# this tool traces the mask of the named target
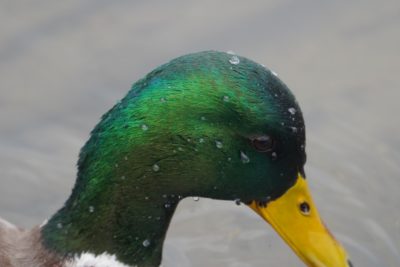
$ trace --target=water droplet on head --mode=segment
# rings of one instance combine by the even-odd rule
[[[158,164],[154,164],[152,167],[152,168],[154,172],[158,172],[160,169],[159,165]]]
[[[299,130],[295,127],[291,127],[291,129],[293,133],[297,133],[298,131]]]
[[[95,209],[94,208],[93,206],[89,206],[89,212],[93,213]]]
[[[292,107],[287,110],[291,113],[290,114],[294,115],[296,112],[297,112],[295,108]]]
[[[143,131],[147,131],[148,130],[148,126],[144,124],[142,126],[141,124],[141,128]]]
[[[233,159],[230,157],[228,157],[227,160],[230,161]]]
[[[271,154],[272,160],[276,160],[277,158],[278,157],[276,152],[272,152]]]
[[[248,156],[242,151],[240,151],[240,157],[243,164],[246,164],[250,162],[250,160]]]
[[[229,100],[229,96],[223,96],[223,101],[225,102],[229,102],[230,98]]]
[[[235,55],[232,55],[232,56],[229,60],[230,63],[234,65],[238,65],[240,63],[240,59]]]
[[[63,227],[62,223],[57,223],[57,227],[58,229],[62,229]]]
[[[142,245],[145,247],[151,246],[149,245],[151,244],[150,240],[147,239],[143,241]]]
[[[168,209],[169,207],[170,209],[171,205],[170,203],[166,203],[165,202],[164,207]]]
[[[221,149],[223,147],[223,143],[220,141],[216,140],[215,143],[217,148]]]
[[[197,202],[197,200],[198,202],[200,198],[197,196],[195,196],[194,195],[193,200]]]

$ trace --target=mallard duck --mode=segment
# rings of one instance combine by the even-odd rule
[[[92,132],[90,138],[80,152],[76,183],[70,196],[62,208],[43,224],[30,230],[22,230],[4,221],[0,221],[0,266],[59,267],[160,266],[163,244],[170,221],[180,200],[189,196],[235,201],[247,205],[269,223],[308,266],[331,267],[352,266],[344,249],[332,236],[321,221],[307,186],[307,182],[303,167],[306,161],[305,144],[305,128],[301,110],[293,95],[276,74],[265,67],[250,60],[231,53],[208,51],[179,57],[155,69],[142,79],[136,82],[126,96],[104,115]]]

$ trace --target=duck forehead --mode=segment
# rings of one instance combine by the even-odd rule
[[[301,111],[294,97],[285,84],[268,70],[256,63],[243,59],[244,67],[236,70],[232,70],[220,62],[206,62],[207,68],[190,65],[186,69],[184,64],[178,64],[178,67],[168,65],[161,76],[151,77],[147,84],[148,88],[144,96],[149,93],[149,97],[142,97],[147,101],[151,99],[161,100],[161,104],[152,107],[160,106],[164,111],[177,113],[187,116],[203,114],[213,116],[234,120],[263,121],[277,119],[288,122],[291,118],[294,123],[302,124]],[[182,67],[185,71],[179,71]],[[177,71],[172,73],[171,69]]]

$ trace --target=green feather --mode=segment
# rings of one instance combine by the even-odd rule
[[[159,67],[134,84],[128,94],[106,114],[92,132],[90,138],[81,151],[78,166],[78,176],[73,192],[63,208],[56,213],[42,230],[45,246],[62,255],[87,251],[98,253],[106,252],[116,255],[121,262],[143,266],[159,266],[163,242],[171,218],[180,199],[190,196],[196,196],[229,200],[239,199],[243,201],[273,199],[283,194],[294,182],[298,172],[302,172],[305,159],[304,145],[305,139],[304,123],[300,109],[289,89],[268,69],[246,58],[238,57],[240,64],[230,63],[231,54],[209,51],[183,56]],[[252,146],[250,138],[261,135],[271,135],[276,143],[273,153],[260,153]]]

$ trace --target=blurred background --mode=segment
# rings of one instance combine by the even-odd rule
[[[306,169],[316,202],[326,223],[348,250],[355,266],[400,266],[400,164],[400,118],[399,91],[400,1],[304,1],[286,0],[232,1],[166,1],[90,0],[53,1],[47,0],[25,1],[1,0],[0,8],[0,216],[20,226],[30,227],[41,222],[62,206],[74,183],[78,152],[102,114],[126,94],[132,83],[157,66],[175,57],[192,52],[207,50],[234,51],[274,70],[296,95],[306,119],[308,161]],[[244,206],[237,206],[233,203],[201,199],[197,202],[189,199],[181,203],[171,225],[164,250],[164,266],[210,266],[251,267],[304,266],[269,226]]]

